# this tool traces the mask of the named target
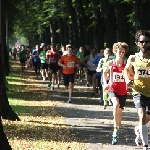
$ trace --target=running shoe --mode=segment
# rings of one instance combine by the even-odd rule
[[[87,85],[88,88],[90,86],[88,82]]]
[[[101,97],[99,101],[101,104],[103,101],[103,99]]]
[[[57,84],[58,89],[60,85],[61,84]]]
[[[51,81],[48,85],[48,87],[51,87]]]
[[[54,91],[54,86],[55,85],[51,84],[51,91]]]
[[[142,144],[142,140],[140,136],[139,127],[137,126],[136,125],[134,130],[136,135],[135,142],[137,146],[141,146]]]
[[[148,150],[148,147],[143,147],[143,150]]]
[[[103,109],[106,109],[107,107],[107,105],[104,105]]]
[[[116,127],[116,130],[115,128],[113,133],[112,137],[113,135],[112,141],[112,145],[116,145],[118,142],[119,135],[119,131]]]
[[[71,103],[71,100],[69,98],[68,103]]]

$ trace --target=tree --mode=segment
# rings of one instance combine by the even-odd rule
[[[138,29],[149,30],[150,28],[150,19],[149,21],[150,15],[150,11],[149,7],[150,5],[150,1],[148,0],[133,0],[133,5],[135,13],[135,18],[136,26],[135,24],[137,30]]]

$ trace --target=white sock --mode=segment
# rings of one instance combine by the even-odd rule
[[[143,146],[147,146],[146,145],[148,146],[148,127],[145,125],[139,125],[139,128],[140,136],[142,140]]]

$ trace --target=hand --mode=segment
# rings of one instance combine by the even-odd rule
[[[108,90],[109,88],[109,84],[104,84],[103,87],[104,90]]]
[[[79,67],[79,64],[74,65],[77,67]]]
[[[64,65],[62,66],[64,70],[65,69],[68,68]]]
[[[129,80],[127,82],[126,80],[126,84],[129,86],[132,86],[134,82],[134,80]]]

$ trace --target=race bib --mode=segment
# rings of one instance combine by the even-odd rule
[[[113,82],[125,82],[123,73],[114,72],[113,75]]]
[[[150,76],[150,67],[146,67],[148,68],[139,68],[138,71],[138,76],[144,78],[149,78]]]
[[[74,67],[75,66],[75,62],[71,61],[73,62],[68,62],[68,67]]]

